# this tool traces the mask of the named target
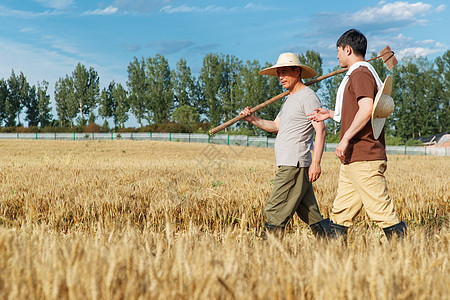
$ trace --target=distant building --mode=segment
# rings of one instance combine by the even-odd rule
[[[445,132],[447,133],[443,133],[425,137],[416,138],[416,140],[418,140],[422,142],[425,146],[431,146],[446,147],[450,147],[450,132]]]

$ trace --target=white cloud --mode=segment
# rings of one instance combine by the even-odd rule
[[[439,5],[436,9],[436,12],[440,13],[441,12],[445,11],[447,9],[447,5],[441,4],[443,5]]]
[[[50,49],[56,50],[56,51],[72,55],[72,56],[76,56],[81,57],[85,56],[85,53],[81,51],[77,48],[73,46],[71,46],[68,42],[51,37],[47,36],[49,37],[44,37],[43,39],[47,40],[49,48]]]
[[[114,14],[118,12],[118,8],[113,6],[109,6],[103,9],[98,9],[91,11],[87,11],[82,15],[109,15]]]
[[[170,5],[169,5],[160,9],[160,13],[168,13],[166,14],[175,13],[195,13],[214,12],[218,12],[231,11],[236,9],[234,8],[229,9],[224,7],[212,5],[204,7],[200,7],[183,5],[176,7],[174,7]]]
[[[431,39],[426,39],[428,40],[424,40],[423,39],[422,44],[431,44],[435,43],[435,41]]]
[[[423,15],[431,10],[432,6],[421,2],[413,3],[404,2],[398,1],[400,2],[388,3],[383,5],[370,8],[359,11],[350,15],[354,21],[362,23],[373,23],[391,21],[412,21],[416,19],[418,15]]]
[[[174,1],[172,0],[115,0],[112,2],[112,6],[117,7],[121,12],[128,13],[136,13],[140,14],[145,13],[158,12],[160,9],[169,5]]]
[[[415,41],[413,38],[402,35],[404,34],[399,34],[394,36],[389,37],[383,36],[373,36],[369,38],[368,53],[374,52],[378,52],[387,45],[394,51],[397,59],[401,59],[408,56],[426,56],[442,52],[449,48],[443,44],[430,39],[423,40],[419,41]]]
[[[382,1],[371,7],[366,7],[355,12],[347,13],[327,12],[323,12],[316,14],[312,21],[314,25],[314,29],[304,36],[322,36],[327,34],[334,36],[343,32],[349,28],[357,28],[366,33],[371,32],[388,33],[399,32],[402,28],[410,26],[422,26],[430,24],[429,15],[435,12],[432,5],[421,2],[411,3],[403,1],[391,2]],[[439,6],[437,10],[442,11],[444,7]]]
[[[162,13],[182,13],[195,12],[199,11],[199,8],[197,7],[190,7],[186,5],[183,5],[178,7],[174,7],[170,5],[168,6],[161,8],[159,12]]]
[[[37,2],[43,5],[43,6],[58,10],[62,10],[72,6],[74,4],[74,0],[34,0]]]
[[[435,49],[419,47],[408,47],[410,48],[405,48],[399,51],[398,50],[398,55],[396,52],[396,57],[400,59],[404,57],[412,56],[415,57],[419,57],[426,56],[437,53],[441,51],[440,49]]]
[[[33,29],[35,28],[30,27],[25,27],[19,30],[19,31],[23,33],[27,33],[36,31]]]
[[[0,16],[4,17],[23,18],[33,18],[37,17],[53,15],[58,14],[55,12],[47,11],[38,13],[29,11],[11,9],[0,5]]]
[[[198,6],[185,4],[179,5],[171,5],[175,1],[173,0],[114,0],[113,5],[124,12],[142,13],[157,12],[165,14],[188,13],[203,13],[226,12],[235,12],[240,10],[255,11],[267,11],[280,10],[280,7],[267,6],[257,3],[249,2],[243,7],[229,7],[217,5]]]
[[[246,9],[254,11],[272,11],[279,10],[282,8],[278,7],[273,7],[265,6],[261,4],[257,3],[257,4],[250,2],[245,6],[245,10]]]
[[[235,12],[240,10],[257,11],[269,11],[280,10],[280,8],[274,7],[265,6],[261,4],[257,3],[257,4],[250,2],[242,8],[234,7],[228,7],[212,5],[207,6],[203,7],[195,6],[189,6],[184,4],[180,6],[174,7],[176,6],[169,5],[162,7],[159,12],[161,13],[165,13],[169,14],[174,13],[199,13],[222,12]]]

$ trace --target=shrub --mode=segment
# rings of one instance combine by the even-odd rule
[[[423,143],[421,141],[417,140],[410,138],[412,139],[408,139],[405,143],[406,146],[423,146]]]
[[[139,132],[137,131],[139,130],[134,127],[126,127],[122,128],[118,128],[114,131],[118,133],[121,132]]]
[[[199,121],[199,115],[196,108],[192,107],[188,105],[183,105],[174,110],[172,114],[172,119],[173,119],[175,123],[182,125],[188,129],[188,132],[192,132],[193,129]]]
[[[385,139],[386,145],[403,145],[404,143],[403,139],[402,138],[389,135],[390,136],[385,136]]]
[[[254,134],[252,130],[247,128],[236,128],[234,129],[228,129],[228,130],[223,132],[224,134],[233,135],[240,135],[253,136]]]
[[[88,125],[83,127],[83,132],[88,133],[100,133],[101,131],[101,129],[99,125],[95,123],[91,123]]]

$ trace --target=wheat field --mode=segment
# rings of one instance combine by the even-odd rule
[[[374,226],[362,211],[346,242],[316,240],[308,228],[295,217],[289,225],[284,239],[261,240],[264,204],[270,195],[276,170],[273,149],[150,141],[48,141],[2,140],[0,148],[0,299],[450,299],[449,157],[389,156],[387,177],[389,190],[401,219],[407,222],[409,232],[406,240],[388,242],[380,229]],[[324,153],[321,177],[314,185],[321,212],[327,218],[336,191],[339,162],[333,153]]]

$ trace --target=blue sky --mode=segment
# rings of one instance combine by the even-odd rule
[[[358,28],[368,37],[368,52],[378,52],[388,44],[395,52],[398,59],[407,56],[426,56],[432,59],[450,49],[450,10],[446,0],[404,1],[383,1],[379,2],[362,0],[338,1],[300,1],[296,0],[276,1],[253,0],[249,1],[141,0],[0,0],[0,78],[8,78],[13,68],[17,75],[21,70],[32,85],[43,80],[49,81],[52,100],[55,82],[61,77],[71,74],[78,62],[95,68],[99,74],[102,87],[107,86],[112,79],[125,85],[127,78],[127,67],[134,57],[145,58],[160,53],[166,57],[173,69],[181,58],[186,59],[194,74],[200,70],[203,57],[208,53],[220,53],[233,55],[244,61],[257,59],[262,65],[266,62],[275,63],[279,54],[288,51],[296,53],[304,52],[308,49],[318,51],[324,59],[324,73],[337,65],[335,43],[338,37],[349,28]]]

